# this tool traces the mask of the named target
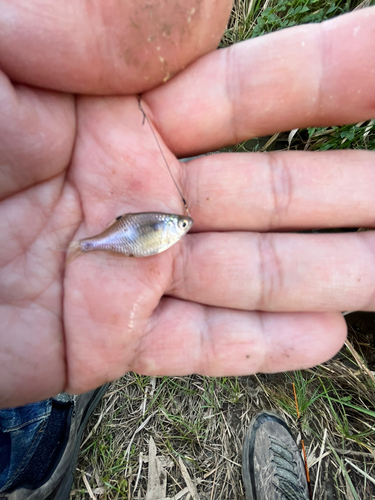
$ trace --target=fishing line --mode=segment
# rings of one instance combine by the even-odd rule
[[[144,125],[146,119],[148,123],[160,151],[168,170],[175,186],[183,202],[186,212],[190,218],[190,214],[187,203],[178,185],[175,180],[168,163],[158,140],[155,132],[152,125],[141,104],[141,97],[138,97],[138,106],[143,115],[143,120],[142,125]]]

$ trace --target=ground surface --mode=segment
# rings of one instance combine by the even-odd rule
[[[196,376],[152,379],[129,374],[112,385],[88,427],[80,458],[72,497],[76,499],[90,498],[87,482],[92,491],[92,498],[109,499],[146,498],[148,470],[148,454],[150,438],[154,439],[157,451],[167,475],[167,497],[172,498],[187,487],[181,469],[180,456],[186,466],[190,476],[196,482],[199,499],[244,499],[241,471],[242,439],[252,417],[259,411],[271,410],[284,416],[295,436],[299,436],[292,385],[293,380],[296,385],[311,476],[316,499],[375,499],[375,486],[363,473],[375,479],[374,455],[375,451],[374,419],[375,401],[374,361],[375,349],[375,313],[355,313],[348,316],[350,348],[368,356],[368,362],[359,366],[346,346],[332,361],[311,370],[287,374],[267,375],[220,379]]]

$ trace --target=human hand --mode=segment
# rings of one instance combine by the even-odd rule
[[[110,266],[104,282],[95,281],[96,292],[92,293],[90,280],[95,279],[95,269],[82,258],[71,264],[65,276],[65,250],[76,235],[87,236],[103,229],[118,211],[157,209],[180,210],[180,203],[163,198],[173,190],[156,153],[133,97],[106,98],[82,96],[83,94],[132,95],[154,87],[200,56],[216,48],[226,24],[231,8],[231,0],[221,0],[218,8],[216,0],[170,2],[141,0],[134,2],[27,0],[2,0],[0,10],[0,222],[2,241],[0,255],[1,326],[0,331],[0,407],[17,405],[44,398],[66,389],[84,390],[127,371],[126,357],[118,351],[126,344],[132,357],[137,341],[132,330],[126,333],[131,311],[139,299],[139,280],[153,280],[146,267],[154,264],[147,259],[144,279],[137,260],[133,271],[129,266],[129,260],[97,257],[103,270]],[[122,269],[118,277],[122,287],[124,275],[128,281],[125,289],[114,287],[109,295],[103,287],[110,284],[117,267]],[[91,310],[97,300],[106,308],[107,319]],[[78,338],[91,315],[96,327]],[[114,327],[116,313],[125,323]],[[74,340],[86,345],[82,352]],[[138,318],[134,318],[134,325],[139,329]],[[150,307],[147,295],[144,308]]]
[[[273,234],[267,231],[327,227],[374,226],[374,152],[356,151],[324,153],[226,154],[203,157],[181,167],[173,156],[188,156],[255,136],[291,128],[358,121],[374,116],[374,9],[368,9],[319,26],[303,26],[207,55],[165,85],[143,95],[143,106],[158,131],[170,164],[188,202],[195,222],[194,231],[167,252],[147,259],[131,259],[103,253],[86,254],[64,268],[64,254],[55,250],[74,239],[96,234],[118,214],[135,211],[163,211],[182,214],[182,205],[149,129],[143,125],[135,97],[78,97],[74,114],[72,97],[24,88],[18,89],[18,99],[30,106],[36,101],[44,135],[27,143],[25,136],[10,135],[20,142],[5,151],[18,167],[3,173],[2,230],[4,245],[1,255],[3,302],[1,382],[4,405],[45,397],[65,389],[75,392],[84,391],[131,370],[148,374],[184,374],[196,372],[214,375],[233,375],[286,370],[311,366],[332,356],[342,344],[347,330],[339,310],[374,308],[374,236],[372,232],[340,235]]]

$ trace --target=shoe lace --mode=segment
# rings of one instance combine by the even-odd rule
[[[281,500],[299,500],[306,499],[306,489],[302,484],[296,470],[298,466],[293,457],[293,454],[288,451],[278,440],[273,437],[270,437],[271,445],[270,447],[273,453],[273,461],[276,466],[276,471],[275,475],[278,480],[272,480],[275,487],[279,492],[281,496]]]

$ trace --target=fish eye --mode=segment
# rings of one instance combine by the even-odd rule
[[[183,229],[185,229],[188,225],[187,221],[186,220],[182,220],[179,222],[179,226]]]

